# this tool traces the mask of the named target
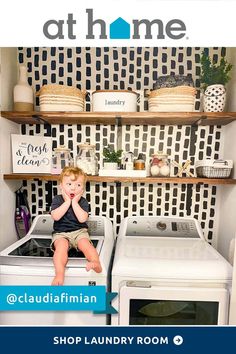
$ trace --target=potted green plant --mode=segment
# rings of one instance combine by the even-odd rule
[[[116,151],[110,146],[106,146],[108,147],[104,147],[103,151],[104,161],[104,169],[110,169],[108,170],[114,169],[118,169],[118,164],[121,162],[122,150],[118,150]]]
[[[230,73],[233,67],[234,66],[226,61],[225,57],[222,57],[219,64],[215,63],[206,52],[202,52],[200,61],[201,65],[201,72],[200,77],[201,87],[204,91],[203,101],[203,105],[204,111],[209,112],[220,112],[224,110],[225,103],[226,99],[226,91],[225,87],[226,83],[230,80]]]

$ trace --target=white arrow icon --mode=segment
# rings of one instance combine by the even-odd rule
[[[179,335],[176,335],[173,339],[173,343],[176,345],[181,345],[183,342],[183,337]]]

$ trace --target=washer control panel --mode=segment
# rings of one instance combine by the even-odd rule
[[[159,217],[132,217],[128,218],[126,230],[122,230],[125,232],[125,236],[160,237],[172,237],[201,238],[197,226],[197,221],[192,218],[181,218]]]
[[[88,227],[88,231],[91,236],[104,236],[105,231],[104,228],[104,223],[102,219],[98,220],[89,220],[87,221]]]
[[[40,235],[51,235],[53,231],[53,220],[51,216],[49,215],[39,215],[35,220],[30,231],[31,234]],[[104,236],[104,231],[105,233],[104,227],[104,223],[103,219],[99,219],[93,220],[92,218],[87,221],[89,234],[92,236]]]

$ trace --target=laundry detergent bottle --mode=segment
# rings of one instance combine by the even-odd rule
[[[30,227],[30,223],[31,217],[30,213],[27,199],[24,193],[23,193],[20,189],[15,192],[16,196],[16,200],[15,221],[15,226],[17,235],[19,239],[25,236],[28,232]]]

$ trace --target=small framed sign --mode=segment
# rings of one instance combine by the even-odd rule
[[[52,141],[51,137],[37,136],[32,136],[12,134],[11,136],[12,148],[13,173],[51,173],[52,146]]]

